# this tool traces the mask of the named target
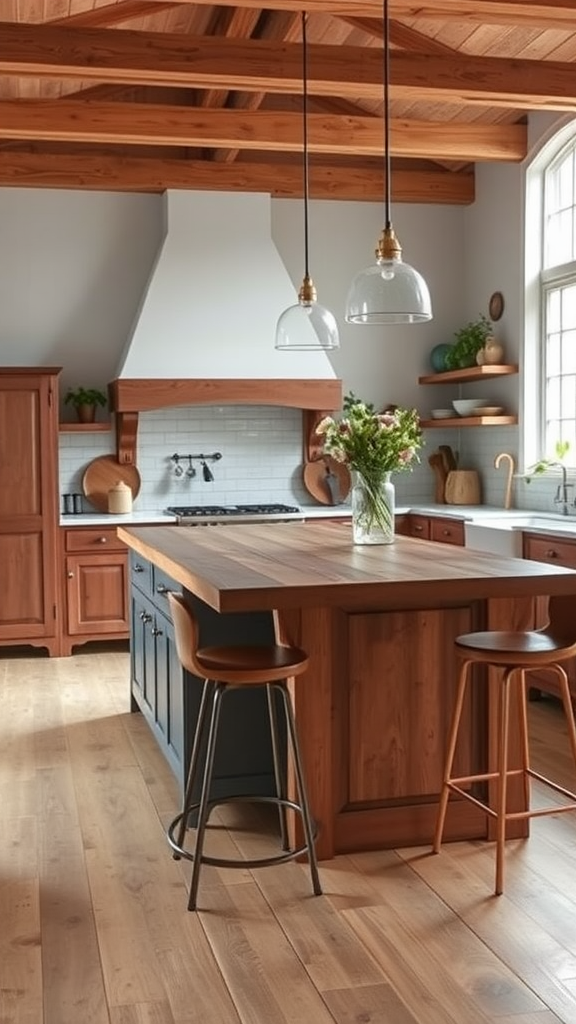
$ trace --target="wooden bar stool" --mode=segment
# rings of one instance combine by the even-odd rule
[[[167,835],[175,859],[186,858],[194,863],[187,909],[195,911],[201,864],[223,867],[256,868],[287,862],[307,853],[314,895],[322,894],[314,844],[317,831],[310,814],[288,681],[306,670],[309,658],[302,649],[277,644],[265,646],[226,646],[198,648],[199,634],[194,614],[180,594],[167,593],[174,626],[177,652],[182,665],[190,673],[204,679],[203,689],[182,810],[168,826]],[[231,689],[266,687],[271,734],[276,796],[235,796],[209,800],[222,699]],[[205,834],[211,809],[218,804],[233,801],[275,803],[279,812],[282,853],[252,860],[225,859],[203,854]],[[281,695],[286,717],[288,747],[294,769],[298,801],[287,800],[279,750],[279,737],[274,691]],[[291,809],[301,815],[305,843],[297,848],[289,848],[286,809]],[[195,846],[191,852],[185,848],[186,833],[191,816],[197,810]],[[193,795],[199,772],[200,750],[206,738],[206,752],[199,800],[194,801]]]
[[[449,795],[453,792],[477,805],[496,820],[496,867],[495,894],[503,893],[506,825],[508,821],[576,810],[576,794],[533,770],[530,764],[527,705],[527,673],[531,670],[544,668],[557,676],[567,724],[568,734],[576,772],[576,729],[567,676],[562,664],[576,656],[576,636],[567,637],[565,628],[554,624],[555,598],[549,601],[549,624],[544,629],[520,632],[489,631],[461,635],[454,640],[457,656],[461,662],[454,711],[448,739],[447,753],[433,846],[434,854],[440,851]],[[476,664],[500,668],[499,682],[496,748],[496,771],[453,778],[452,772],[466,690],[472,679],[471,671]],[[510,690],[515,683],[519,686],[518,703],[521,752],[521,767],[510,770],[508,763],[510,724]],[[530,810],[530,778],[538,780],[569,799],[570,803],[539,810]],[[523,782],[526,811],[507,812],[507,795],[508,779],[513,776],[520,776]],[[496,780],[496,799],[493,807],[462,787],[475,783]]]

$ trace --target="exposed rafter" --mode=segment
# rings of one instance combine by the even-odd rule
[[[0,27],[0,73],[92,80],[109,83],[157,84],[207,88],[223,88],[272,93],[300,92],[301,56],[299,44],[208,37],[196,38],[124,31],[74,30],[2,23]],[[573,64],[454,55],[396,53],[391,72],[391,95],[431,101],[438,100],[529,109],[576,110],[576,77]],[[375,48],[323,46],[310,46],[309,95],[339,96],[350,99],[381,100],[381,53]]]
[[[103,143],[121,143],[133,145],[236,147],[245,150],[268,150],[274,152],[301,152],[301,118],[297,114],[274,111],[240,111],[221,109],[208,111],[198,108],[143,104],[65,101],[0,102],[0,139]],[[412,158],[453,160],[520,161],[526,154],[526,127],[519,125],[456,125],[447,133],[445,123],[391,121],[391,147],[394,155]],[[311,114],[308,119],[310,152],[346,155],[352,147],[357,156],[380,156],[384,152],[380,118]]]

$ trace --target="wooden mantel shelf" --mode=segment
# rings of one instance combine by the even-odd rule
[[[217,405],[231,404],[277,406],[313,411],[320,410],[339,410],[342,404],[342,382],[338,379],[215,379],[187,378],[145,379],[116,379],[108,385],[110,406],[116,415],[117,458],[122,464],[135,463],[139,412],[192,404]]]

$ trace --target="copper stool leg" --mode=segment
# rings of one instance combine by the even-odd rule
[[[472,664],[471,660],[465,660],[461,666],[457,685],[456,698],[448,739],[448,746],[444,769],[443,782],[440,798],[432,850],[435,853],[439,853],[441,845],[450,792],[449,781],[452,775],[452,771],[456,750],[459,729],[468,677],[468,669]]]

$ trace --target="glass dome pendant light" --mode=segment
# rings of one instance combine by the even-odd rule
[[[422,276],[412,267],[401,260],[402,250],[391,221],[391,174],[389,84],[390,75],[389,0],[383,0],[384,44],[384,126],[385,186],[385,225],[376,250],[376,263],[358,274],[353,281],[347,297],[345,319],[348,323],[375,325],[425,322],[433,318],[429,290]]]
[[[307,56],[306,33],[306,14],[302,11],[303,110],[303,158],[304,180],[304,244],[305,266],[304,278],[298,294],[298,303],[287,308],[280,316],[276,328],[275,348],[284,351],[315,350],[331,350],[339,348],[339,337],[337,323],[333,314],[317,302],[317,292],[309,271],[309,214],[308,210],[309,190],[307,105]]]

